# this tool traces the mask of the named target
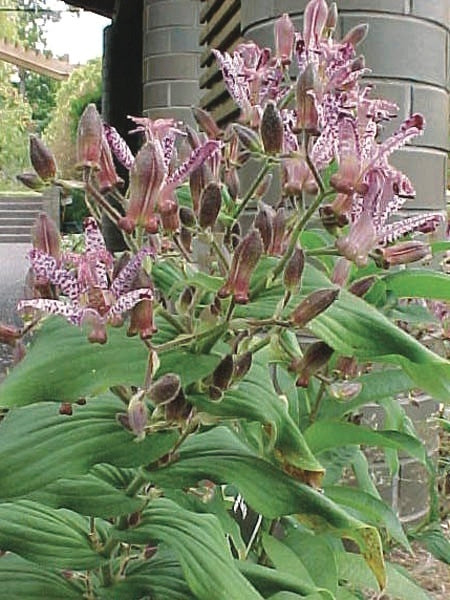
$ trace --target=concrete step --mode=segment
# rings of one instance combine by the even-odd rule
[[[16,234],[0,233],[0,244],[3,243],[30,243],[31,241],[30,235],[22,234]]]
[[[34,224],[35,220],[34,216],[25,217],[17,216],[19,217],[13,216],[6,216],[4,217],[0,215],[0,226],[17,226],[21,225],[25,226],[30,227]]]
[[[35,220],[38,215],[41,211],[33,210],[2,210],[0,205],[0,219],[16,218],[17,219]]]
[[[30,227],[27,225],[7,225],[0,222],[0,233],[7,234],[17,234],[22,235],[20,234],[30,235]]]
[[[25,211],[29,210],[39,212],[43,210],[42,203],[41,201],[37,201],[17,202],[3,201],[5,202],[0,202],[0,210],[3,211],[9,210],[14,211]]]

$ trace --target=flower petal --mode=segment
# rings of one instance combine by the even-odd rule
[[[81,322],[83,310],[73,305],[58,300],[44,299],[34,299],[30,300],[23,300],[18,303],[17,310],[20,313],[24,313],[30,311],[35,311],[48,314],[61,316],[67,319],[70,323],[79,325]]]
[[[133,257],[119,273],[112,283],[110,289],[115,298],[118,298],[125,293],[130,291],[134,279],[138,273],[146,256],[155,257],[155,251],[149,247],[144,247]]]
[[[193,150],[188,159],[183,164],[179,166],[173,174],[167,178],[166,185],[173,187],[175,187],[179,184],[191,173],[201,165],[221,148],[222,143],[216,140],[208,140],[205,144]]]
[[[130,310],[138,303],[143,299],[146,298],[153,301],[153,292],[148,288],[141,288],[139,289],[130,291],[120,296],[110,310],[108,314],[108,318],[120,315],[125,312]]]

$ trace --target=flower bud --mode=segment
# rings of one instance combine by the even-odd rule
[[[257,264],[263,252],[263,245],[259,231],[253,229],[240,243],[237,247],[234,254],[230,270],[229,276],[225,284],[218,292],[219,298],[223,298],[233,293],[235,302],[239,304],[244,304],[248,302],[249,298],[249,288],[251,275]]]
[[[213,373],[212,380],[213,386],[222,390],[227,389],[230,383],[233,373],[233,359],[232,355],[226,355],[221,361],[214,371]]]
[[[361,278],[355,281],[351,284],[349,288],[349,292],[359,297],[364,297],[369,290],[375,282],[377,278],[376,276],[366,276],[368,277]]]
[[[342,287],[347,283],[350,273],[352,263],[343,257],[342,257],[337,260],[331,278],[331,282]]]
[[[178,204],[173,195],[164,195],[160,200],[158,206],[158,211],[160,216],[163,229],[167,232],[175,232],[179,230],[180,225],[178,209]]]
[[[251,129],[245,126],[235,123],[233,125],[233,129],[236,133],[243,147],[247,150],[254,153],[262,153],[263,150],[259,136]]]
[[[99,170],[102,145],[103,133],[103,125],[95,104],[91,103],[85,109],[81,117],[78,125],[77,140],[77,167],[88,167]]]
[[[26,172],[16,176],[16,179],[30,189],[34,191],[40,191],[44,189],[45,185],[41,178],[35,173],[30,172]]]
[[[256,198],[261,200],[266,194],[269,189],[272,182],[273,177],[273,173],[267,173],[262,180],[255,191],[254,195],[255,197]]]
[[[359,382],[354,382],[345,381],[341,382],[336,382],[330,385],[328,389],[329,389],[330,396],[338,400],[349,400],[357,396],[361,392],[362,388],[362,384]]]
[[[330,35],[335,31],[338,19],[338,11],[336,2],[333,2],[329,7],[328,11],[327,20],[325,25],[325,29]]]
[[[167,373],[158,379],[149,389],[148,394],[151,401],[157,406],[167,404],[175,400],[181,389],[181,384],[179,376],[173,373]]]
[[[0,321],[0,343],[8,345],[14,347],[17,341],[21,338],[22,334],[21,330],[17,327],[5,324]]]
[[[357,377],[359,372],[358,365],[357,361],[355,357],[350,357],[340,356],[336,362],[336,369],[341,375],[343,377],[347,379],[351,379]]]
[[[50,151],[44,144],[41,139],[31,133],[30,138],[30,159],[34,169],[40,178],[44,181],[46,181],[54,179],[56,175],[56,163],[53,155]]]
[[[318,115],[315,98],[312,93],[314,91],[316,83],[316,75],[313,63],[308,63],[304,71],[298,76],[296,86],[296,97],[297,113],[296,130],[299,131],[305,130],[306,132],[314,135],[318,133]]]
[[[153,301],[148,298],[144,298],[131,309],[129,326],[127,332],[127,336],[131,337],[136,335],[139,333],[141,339],[150,339],[157,330],[154,324],[153,313]]]
[[[115,187],[121,186],[124,182],[118,175],[116,171],[110,147],[105,134],[103,134],[102,139],[100,162],[100,169],[97,175],[99,188],[103,193]]]
[[[323,312],[335,301],[339,294],[339,289],[332,289],[328,288],[326,289],[316,290],[307,296],[294,310],[290,317],[290,319],[295,326],[300,327],[304,327],[309,322]]]
[[[31,228],[31,236],[33,247],[57,259],[60,259],[60,238],[59,229],[54,221],[44,213],[40,213]]]
[[[216,183],[211,181],[204,189],[200,197],[199,216],[199,224],[201,228],[214,227],[216,221],[220,211],[222,200],[220,186]]]
[[[369,28],[368,24],[361,23],[357,25],[348,31],[342,39],[341,44],[351,44],[354,48],[363,41],[366,37],[368,33]]]
[[[280,59],[282,64],[287,65],[291,63],[293,49],[295,38],[295,27],[288,14],[284,13],[275,23],[274,29],[275,43],[275,49],[276,57]]]
[[[196,224],[196,219],[195,214],[191,208],[185,206],[181,206],[179,210],[179,217],[182,225],[188,228],[194,228]]]
[[[233,378],[238,379],[244,377],[251,367],[252,363],[252,359],[253,355],[250,351],[243,354],[239,355],[235,358],[234,365]]]
[[[88,308],[89,309],[85,309],[84,314],[82,320],[82,325],[86,325],[89,331],[88,336],[88,341],[92,343],[96,343],[105,344],[107,341],[107,334],[104,320],[100,316],[97,310],[92,309]]]
[[[195,288],[189,286],[185,287],[179,298],[177,302],[177,310],[181,315],[187,314],[191,307],[194,297]]]
[[[188,418],[190,414],[192,409],[192,405],[187,402],[183,390],[180,388],[179,392],[173,400],[165,405],[165,417],[168,422],[177,422],[184,421]]]
[[[299,376],[295,384],[300,387],[308,387],[311,376],[318,372],[322,368],[325,366],[333,353],[333,349],[325,343],[320,341],[309,346],[302,358],[293,359],[289,368]]]
[[[193,252],[192,251],[192,232],[188,229],[183,226],[182,226],[180,230],[180,241],[185,250],[189,253]]]
[[[269,254],[272,256],[279,256],[283,254],[284,250],[285,235],[286,223],[286,213],[285,208],[281,207],[276,210],[273,222],[273,232],[271,244],[269,250]]]
[[[260,233],[264,249],[264,252],[268,252],[272,240],[273,230],[274,210],[268,205],[262,202],[260,204],[259,211],[256,216],[254,222],[254,226]]]
[[[229,193],[232,200],[235,201],[239,195],[240,191],[240,180],[236,168],[232,167],[225,170],[224,177],[224,182],[227,188]]]
[[[281,152],[283,143],[283,122],[279,111],[274,102],[270,101],[267,104],[264,110],[260,126],[260,132],[265,152],[272,155]]]
[[[192,107],[193,116],[201,129],[202,129],[210,139],[217,139],[221,137],[223,133],[213,118],[210,113],[203,109],[198,107]]]
[[[128,405],[127,415],[128,417],[128,425],[132,432],[136,435],[138,439],[145,439],[145,429],[147,425],[148,417],[148,411],[147,406],[143,397],[143,392],[139,390],[131,399]]]
[[[380,262],[383,268],[388,268],[391,266],[407,264],[431,257],[431,250],[429,245],[420,241],[404,241],[388,247],[379,249],[376,251],[380,258]]]
[[[288,292],[295,293],[299,289],[304,268],[305,262],[305,256],[303,250],[297,246],[296,247],[292,255],[286,264],[283,277],[284,286]]]

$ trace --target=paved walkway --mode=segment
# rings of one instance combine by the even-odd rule
[[[10,324],[20,322],[16,314],[16,310],[17,301],[23,297],[24,281],[26,274],[28,270],[29,262],[27,258],[27,253],[31,247],[30,244],[22,243],[2,243],[0,246],[0,321]],[[5,366],[9,361],[10,351],[7,346],[0,344],[0,379]]]

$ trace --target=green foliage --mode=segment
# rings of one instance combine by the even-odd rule
[[[371,477],[365,448],[382,448],[392,474],[398,469],[398,452],[404,452],[429,468],[427,451],[395,397],[418,387],[442,400],[449,400],[450,364],[395,324],[405,297],[449,299],[448,282],[431,271],[380,268],[377,252],[367,255],[368,267],[353,266],[349,280],[372,274],[374,285],[359,298],[347,280],[336,284],[336,264],[344,233],[325,219],[327,230],[319,230],[315,212],[321,203],[336,196],[333,186],[340,171],[335,159],[321,175],[311,173],[320,192],[305,210],[301,196],[279,200],[294,209],[290,214],[264,206],[249,233],[240,234],[235,224],[243,209],[258,196],[257,184],[285,155],[274,146],[282,130],[275,106],[260,141],[257,131],[238,129],[262,167],[245,193],[232,201],[233,179],[228,179],[229,191],[199,185],[215,165],[210,150],[221,153],[222,167],[234,168],[241,156],[227,134],[203,144],[188,130],[195,153],[181,166],[170,143],[180,132],[165,121],[143,121],[152,140],[139,153],[130,172],[130,190],[122,196],[116,181],[108,186],[98,173],[102,159],[102,121],[94,107],[85,105],[100,98],[100,66],[97,60],[75,71],[58,92],[58,109],[45,134],[58,158],[63,178],[73,178],[73,143],[80,113],[79,145],[84,166],[81,181],[61,180],[39,163],[52,162],[45,147],[37,145],[36,170],[44,172],[45,184],[76,191],[89,214],[83,238],[62,253],[57,231],[44,216],[37,223],[29,286],[36,296],[18,304],[26,322],[22,330],[0,324],[0,338],[23,357],[0,385],[0,549],[9,553],[0,560],[0,597],[142,600],[229,600],[356,600],[367,590],[386,591],[400,600],[427,600],[427,595],[401,571],[384,562],[383,540],[394,540],[409,549],[408,539],[396,514],[382,500]],[[98,222],[102,211],[119,227],[129,252],[114,256],[107,251]],[[386,415],[380,429],[357,423],[359,409],[375,402]],[[429,528],[416,535],[445,561],[449,550],[438,531]],[[277,129],[269,155],[262,154],[272,125]],[[299,154],[308,152],[307,134],[298,136]],[[189,187],[177,186],[195,164]],[[350,468],[356,477],[352,488],[344,476]],[[349,552],[342,539],[351,540],[357,550]],[[125,219],[111,204],[112,199],[126,212]]]

